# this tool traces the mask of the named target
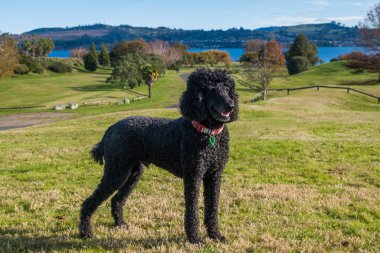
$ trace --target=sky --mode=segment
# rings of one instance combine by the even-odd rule
[[[370,8],[380,2],[379,0],[243,0],[159,0],[69,0],[62,1],[44,0],[28,1],[24,0],[2,0],[0,6],[2,10],[0,16],[0,31],[17,34],[43,27],[68,27],[98,23],[113,25],[128,24],[128,25],[154,27],[163,26],[172,28],[195,29],[223,29],[243,27],[249,29],[271,26],[283,26],[312,23],[325,23],[333,20],[349,26],[357,25],[363,19]]]

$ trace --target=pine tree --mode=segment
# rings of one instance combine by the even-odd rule
[[[96,71],[98,67],[98,63],[97,59],[94,54],[90,52],[84,58],[84,63],[85,69],[91,72],[92,72]]]
[[[303,34],[301,34],[296,37],[287,54],[286,55],[287,61],[290,62],[293,57],[299,56],[304,57],[308,60],[311,65],[315,65],[318,61],[319,59],[317,55],[318,54],[318,50],[316,45],[309,41],[307,37]]]
[[[96,60],[97,58],[98,60],[98,54],[96,50],[96,48],[94,42],[92,42],[90,48],[89,52],[91,55],[92,53]]]
[[[101,51],[98,58],[99,62],[100,65],[105,66],[105,67],[110,66],[110,58],[107,47],[104,45],[102,45]]]

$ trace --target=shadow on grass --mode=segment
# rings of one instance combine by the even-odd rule
[[[102,84],[98,85],[92,85],[86,86],[70,87],[70,89],[77,91],[87,91],[113,91],[117,90],[122,91],[119,87],[107,84]]]
[[[0,249],[7,251],[5,252],[42,251],[46,252],[72,250],[89,249],[97,249],[114,250],[125,249],[130,245],[137,248],[150,249],[171,243],[180,244],[184,244],[185,242],[184,238],[177,236],[167,238],[159,237],[139,239],[114,239],[110,237],[103,239],[96,239],[98,238],[83,240],[77,235],[73,236],[60,235],[56,235],[46,236],[30,236],[33,232],[31,231],[15,229],[0,229]]]
[[[246,87],[242,88],[238,87],[240,88],[236,88],[236,90],[239,92],[237,93],[242,92],[256,93],[260,91],[254,90],[256,89]]]
[[[380,83],[378,80],[373,80],[374,79],[370,80],[363,80],[365,81],[361,80],[357,81],[353,80],[347,81],[343,81],[338,84],[343,85],[355,85],[372,86],[379,85]]]

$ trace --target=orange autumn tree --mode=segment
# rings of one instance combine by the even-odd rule
[[[281,45],[273,38],[269,41],[262,45],[257,57],[250,61],[242,63],[245,68],[244,75],[249,81],[258,82],[260,85],[255,87],[261,92],[263,100],[267,100],[268,89],[276,74],[285,63],[285,57],[282,51]]]

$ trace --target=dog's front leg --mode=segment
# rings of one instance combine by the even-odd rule
[[[207,229],[207,232],[210,238],[224,242],[226,241],[226,239],[219,230],[218,225],[218,211],[219,197],[221,182],[221,171],[217,171],[203,179],[204,185],[204,197],[205,209],[204,222]]]
[[[202,179],[198,177],[197,178],[194,174],[184,175],[184,186],[185,204],[186,208],[185,213],[185,229],[188,241],[195,244],[202,243],[202,241],[199,232],[199,211],[198,204],[199,190]]]

